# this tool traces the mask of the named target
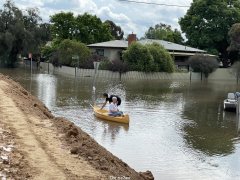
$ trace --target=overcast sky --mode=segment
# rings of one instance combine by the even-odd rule
[[[71,11],[75,14],[82,14],[85,12],[96,15],[101,18],[102,21],[108,20],[112,20],[115,24],[119,25],[123,29],[125,36],[130,33],[136,33],[138,38],[142,37],[149,27],[160,23],[164,23],[170,25],[174,28],[180,29],[178,22],[179,18],[185,16],[188,7],[167,6],[133,3],[120,1],[118,0],[31,0],[14,0],[16,6],[21,9],[25,9],[28,7],[37,7],[40,11],[40,15],[44,22],[49,22],[49,16],[62,11],[67,12]],[[162,0],[134,0],[137,1],[151,3],[163,4],[185,6],[190,6],[192,0],[168,0],[170,1]],[[1,10],[2,8],[2,4],[5,3],[5,0],[0,0]]]

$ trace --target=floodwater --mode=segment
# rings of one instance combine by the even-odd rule
[[[108,80],[97,78],[94,85],[91,77],[79,78],[47,74],[36,72],[35,71],[31,77],[29,69],[22,69],[6,70],[0,69],[1,73],[9,75],[15,80],[21,83],[23,87],[39,98],[56,116],[61,116],[66,117],[89,134],[101,145],[135,169],[137,171],[142,171],[151,170],[156,180],[172,180],[189,179],[200,180],[204,179],[219,180],[231,180],[240,179],[240,143],[239,122],[236,117],[236,112],[223,112],[223,101],[228,92],[240,91],[240,85],[236,86],[236,81],[198,82],[200,81],[167,81],[163,80],[153,81],[127,81],[121,82],[115,79]],[[97,102],[104,102],[100,95],[104,92],[116,94],[122,97],[122,101],[121,110],[130,114],[130,124],[126,125],[104,121],[94,117],[92,109],[90,105],[95,97]],[[94,96],[93,89],[93,85],[96,89]]]

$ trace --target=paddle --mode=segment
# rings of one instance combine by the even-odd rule
[[[93,108],[95,107],[93,105],[89,103],[89,105]],[[95,106],[99,108],[97,105]]]

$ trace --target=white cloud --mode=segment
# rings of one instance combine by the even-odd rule
[[[140,38],[139,35],[140,34],[142,33],[142,29],[139,29],[138,25],[134,24],[136,23],[130,22],[126,24],[121,24],[121,27],[124,31],[124,36],[127,37],[127,35],[133,33],[137,34],[137,37]]]
[[[130,20],[131,24],[133,24],[136,26],[129,26],[133,28],[132,31],[135,31],[136,28],[138,33],[138,37],[139,37],[143,36],[147,29],[151,26],[153,26],[160,23],[164,23],[170,25],[174,28],[176,28],[180,30],[180,27],[178,23],[178,19],[186,13],[187,8],[170,6],[170,7],[166,6],[162,6],[146,4],[141,4],[122,2],[116,1],[119,2],[114,5],[118,7],[118,12],[114,12],[117,13],[121,12],[125,14]],[[167,2],[164,0],[146,0],[143,2],[149,2],[162,4],[189,5],[191,5],[190,4],[192,0],[187,0],[183,1],[179,0],[175,0]]]
[[[178,23],[179,18],[183,16],[186,12],[188,8],[168,6],[152,5],[132,3],[115,0],[68,0],[70,1],[62,0],[36,0],[29,2],[29,0],[15,0],[17,6],[21,9],[25,9],[28,7],[38,7],[40,11],[40,15],[45,22],[49,21],[49,16],[61,11],[68,12],[70,11],[77,15],[78,14],[82,14],[85,12],[96,15],[104,21],[108,19],[112,21],[123,29],[126,35],[133,32],[136,33],[139,38],[143,36],[147,29],[151,26],[153,26],[159,23],[164,23],[172,26],[172,28],[176,28],[180,30],[180,27]],[[163,0],[135,0],[138,1],[156,3],[161,4],[165,4],[190,6],[192,0],[173,0],[169,1]],[[3,0],[0,0],[0,5],[4,4]]]
[[[50,18],[50,16],[62,11],[65,11],[63,9],[61,10],[57,10],[46,8],[39,8],[41,13],[40,15],[42,19],[43,22],[49,22]]]
[[[31,1],[31,2],[30,4],[28,0],[23,0],[19,1],[16,1],[16,5],[20,8],[21,5],[23,8],[27,6],[30,7],[40,7],[44,5],[44,0],[37,0]]]
[[[112,12],[110,8],[108,7],[104,7],[100,8],[100,9],[97,14],[98,15],[103,18],[105,18],[105,20],[110,19],[114,21],[116,21],[120,23],[128,22],[130,21],[130,17],[129,19],[125,14],[121,13],[119,14]]]
[[[77,6],[77,10],[78,9],[82,12],[96,13],[98,8],[94,1],[92,0],[73,0],[74,4],[78,5]]]

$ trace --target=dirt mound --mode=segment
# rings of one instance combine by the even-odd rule
[[[110,176],[119,177],[130,177],[133,179],[154,179],[152,174],[149,170],[145,173],[138,173],[118,158],[101,146],[93,139],[86,133],[79,128],[74,125],[74,124],[63,118],[54,118],[54,124],[58,127],[59,133],[64,133],[63,139],[65,142],[70,148],[70,152],[73,154],[77,154],[85,158],[85,160],[89,161],[92,166],[99,170],[110,173],[112,175]]]
[[[8,176],[9,179],[25,179],[30,178],[32,173],[27,161],[25,158],[24,153],[19,151],[16,144],[15,143],[15,139],[16,137],[14,135],[13,130],[11,130],[6,126],[2,124],[0,124],[0,174],[0,178],[5,180]]]
[[[3,80],[8,83],[10,87],[7,93],[13,100],[22,111],[26,114],[34,114],[42,118],[42,122],[45,119],[51,119],[52,122],[60,135],[59,137],[64,145],[73,155],[77,155],[82,158],[89,163],[96,169],[109,177],[126,179],[130,178],[135,180],[148,179],[154,179],[152,174],[150,171],[138,173],[121,160],[112,154],[100,145],[86,133],[69,121],[63,118],[57,118],[53,116],[43,103],[33,96],[20,85],[9,78],[0,74],[0,80]],[[27,178],[31,176],[31,171],[27,167],[27,162],[22,159],[24,159],[24,155],[15,151],[13,157],[15,156],[17,166],[23,174],[18,177],[23,177]],[[14,166],[14,163],[11,163],[11,166]],[[15,171],[19,172],[16,167]],[[22,165],[20,166],[20,162]]]

